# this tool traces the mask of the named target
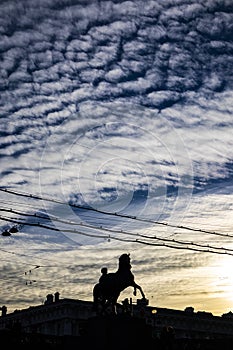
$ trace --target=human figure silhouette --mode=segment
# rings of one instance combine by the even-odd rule
[[[103,281],[106,276],[108,272],[108,271],[107,267],[102,267],[101,270],[102,275],[101,275],[99,279],[99,283],[103,282]]]

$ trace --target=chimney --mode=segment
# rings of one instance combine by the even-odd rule
[[[2,316],[6,316],[7,312],[7,307],[4,305],[0,308],[2,312]]]
[[[46,298],[45,304],[49,304],[53,303],[53,295],[52,294],[48,294]]]
[[[55,298],[55,302],[58,302],[59,300],[59,292],[57,292],[54,294]]]

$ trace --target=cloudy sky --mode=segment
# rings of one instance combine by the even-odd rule
[[[0,3],[0,157],[1,162],[0,189],[1,201],[0,220],[1,234],[15,228],[8,236],[0,234],[1,265],[0,270],[0,303],[7,306],[9,311],[43,303],[48,293],[59,291],[62,297],[92,300],[92,289],[99,277],[101,267],[106,265],[112,273],[117,269],[118,257],[125,252],[130,253],[136,281],[141,285],[151,305],[179,309],[192,305],[196,311],[207,311],[220,315],[233,310],[233,279],[232,275],[233,243],[233,39],[233,0],[140,0],[136,1],[66,0],[5,0]],[[130,287],[121,297],[133,297]]]

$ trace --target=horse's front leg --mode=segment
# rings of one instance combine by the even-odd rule
[[[134,283],[133,288],[134,286],[134,294],[136,297],[136,291],[138,288],[140,292],[143,299],[145,299],[145,295],[141,287],[142,286],[137,285],[139,284]]]

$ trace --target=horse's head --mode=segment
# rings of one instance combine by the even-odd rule
[[[127,264],[130,264],[130,254],[127,254],[126,253],[122,254],[119,258],[119,264],[122,264],[120,265],[125,264],[123,265]]]

